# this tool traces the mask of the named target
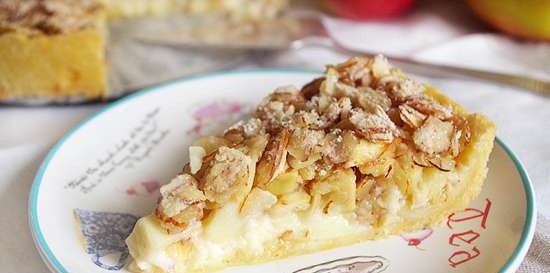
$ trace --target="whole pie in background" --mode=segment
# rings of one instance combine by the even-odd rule
[[[16,98],[55,97],[76,96],[94,98],[104,97],[108,94],[107,79],[107,67],[105,55],[106,33],[104,8],[99,3],[91,1],[42,1],[34,0],[28,1],[2,0],[0,6],[0,100]]]
[[[185,0],[100,0],[107,8],[108,13],[110,18],[120,18],[142,16],[164,16],[178,14],[184,14],[196,16],[225,16],[235,20],[262,20],[276,17],[282,9],[288,5],[289,0]]]
[[[23,99],[33,99],[38,102],[57,98],[61,101],[66,98],[71,101],[110,98],[115,91],[109,84],[110,66],[111,61],[106,53],[109,47],[108,23],[136,17],[154,16],[158,17],[179,15],[194,16],[213,16],[235,21],[249,21],[270,19],[276,17],[287,4],[287,0],[239,0],[235,1],[215,0],[1,0],[0,5],[0,69],[0,101],[10,101]]]

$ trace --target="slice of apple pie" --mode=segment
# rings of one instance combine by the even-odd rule
[[[240,122],[226,130],[223,135],[199,138],[189,149],[190,161],[179,175],[160,189],[160,197],[153,213],[140,219],[127,241],[133,260],[130,269],[137,272],[210,272],[230,266],[257,263],[326,249],[415,230],[441,223],[448,214],[463,209],[479,193],[487,172],[486,166],[495,136],[495,126],[483,115],[469,113],[432,87],[419,84],[389,64],[383,56],[372,58],[353,58],[342,64],[327,67],[324,77],[315,79],[300,90],[290,86],[279,88],[262,101],[251,118]]]

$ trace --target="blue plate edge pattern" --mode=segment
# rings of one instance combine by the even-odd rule
[[[61,273],[70,273],[55,256],[46,242],[39,225],[37,214],[38,206],[37,201],[41,182],[49,164],[52,159],[57,152],[68,139],[81,128],[102,114],[115,107],[133,99],[153,91],[166,87],[189,81],[220,76],[233,75],[247,73],[300,73],[319,74],[320,70],[316,70],[285,68],[255,68],[230,71],[222,71],[188,77],[147,88],[129,95],[105,106],[82,121],[62,137],[51,149],[41,164],[34,179],[29,196],[28,203],[28,218],[33,240],[45,263]],[[497,273],[511,273],[511,270],[515,270],[526,254],[533,238],[536,215],[535,196],[531,181],[523,165],[519,159],[505,143],[497,136],[495,140],[497,144],[501,146],[512,160],[521,178],[526,196],[527,206],[526,216],[521,237],[516,248],[508,260]]]

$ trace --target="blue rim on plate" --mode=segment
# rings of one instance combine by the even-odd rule
[[[156,91],[162,88],[190,81],[214,77],[248,73],[278,73],[282,72],[293,73],[321,73],[317,70],[292,69],[284,68],[259,68],[255,69],[230,71],[224,71],[188,77],[141,90],[116,101],[104,107],[84,120],[61,138],[53,147],[49,152],[40,166],[33,183],[29,197],[28,208],[29,222],[34,240],[39,252],[49,265],[57,271],[63,273],[70,273],[55,256],[47,244],[39,225],[37,214],[37,200],[41,182],[50,162],[57,152],[70,137],[81,128],[99,116],[120,105],[145,94]],[[501,273],[508,271],[513,264],[519,262],[518,259],[526,254],[533,236],[533,232],[535,221],[535,204],[534,193],[531,181],[523,165],[515,154],[496,136],[496,143],[504,149],[506,153],[512,160],[521,178],[526,195],[527,207],[526,216],[521,237],[518,245],[508,260],[498,272]]]

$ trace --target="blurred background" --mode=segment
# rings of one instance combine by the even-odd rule
[[[328,63],[339,61],[346,57],[335,50],[335,45],[348,49],[360,50],[360,53],[382,54],[413,59],[426,62],[487,70],[550,80],[550,46],[545,42],[550,40],[550,5],[549,1],[479,0],[333,0],[245,0],[233,1],[229,0],[208,6],[206,1],[189,1],[181,15],[161,10],[161,1],[156,2],[160,7],[150,6],[140,11],[128,10],[121,6],[110,26],[110,40],[108,48],[108,59],[111,65],[110,86],[112,97],[153,84],[187,75],[216,70],[262,66],[273,66],[321,69]],[[355,54],[347,52],[343,55]]]
[[[479,70],[546,81],[550,81],[550,0],[259,0],[102,0],[108,15],[106,52],[108,89],[106,96],[5,96],[0,99],[0,196],[8,205],[0,206],[0,214],[16,219],[16,215],[26,215],[26,198],[36,170],[47,151],[63,135],[82,120],[108,103],[137,90],[183,77],[223,70],[254,69],[260,67],[280,67],[321,70],[328,64],[343,61],[350,53],[385,54],[397,61],[405,60],[405,70],[443,90],[470,110],[486,114],[497,123],[499,137],[511,146],[525,164],[535,185],[541,217],[550,217],[550,135],[550,98],[527,89],[451,73],[434,73],[433,69],[424,70],[415,66],[406,66],[410,61]],[[17,242],[0,236],[0,245],[6,246],[20,258],[13,260],[0,254],[0,264],[8,265],[25,260],[21,272],[46,272],[28,235],[26,219],[0,222],[0,229],[12,231]],[[539,246],[528,256],[534,267],[523,266],[520,272],[549,272],[550,234],[540,229],[533,246]],[[0,12],[0,40],[3,32],[2,21],[10,20]],[[0,69],[11,69],[5,66],[0,53]],[[10,80],[0,74],[0,83]],[[538,265],[542,271],[533,271]]]

